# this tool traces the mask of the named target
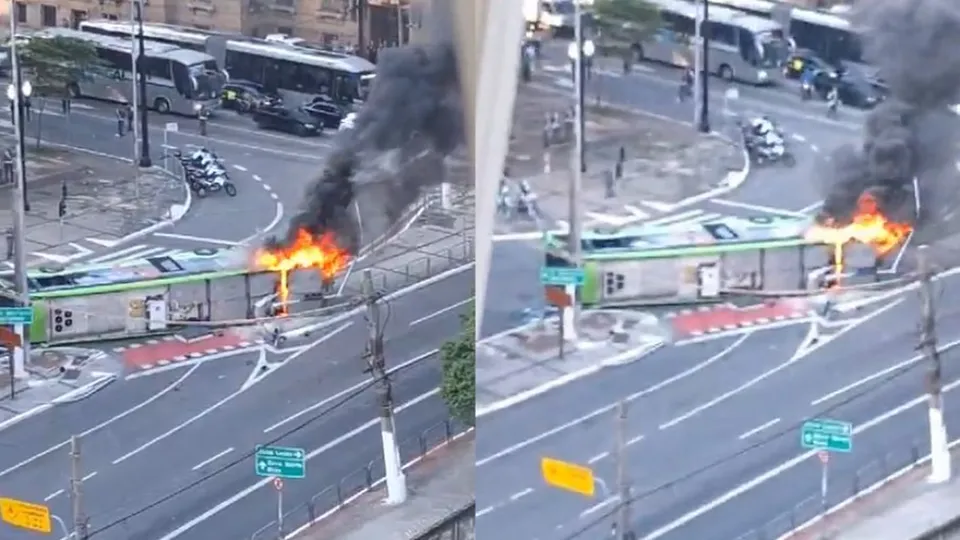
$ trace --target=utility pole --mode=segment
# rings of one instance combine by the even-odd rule
[[[576,100],[574,110],[575,148],[573,154],[571,177],[569,189],[569,222],[568,249],[572,264],[578,268],[582,265],[581,222],[580,196],[582,188],[582,177],[585,167],[585,140],[584,105],[585,83],[584,48],[585,42],[582,25],[582,12],[580,2],[574,2],[574,28],[576,49],[573,58],[575,96]],[[576,286],[566,286],[566,292],[571,301],[570,309],[565,310],[566,316],[562,322],[565,336],[575,342],[578,338],[578,326],[580,310]]]
[[[144,71],[145,41],[143,25],[144,21],[144,6],[147,0],[133,0],[133,7],[136,11],[138,28],[138,52],[137,61],[134,65],[134,78],[138,83],[138,95],[139,113],[133,121],[140,123],[140,130],[139,134],[141,145],[139,161],[139,167],[148,168],[152,166],[149,145],[149,130],[147,104],[146,75]]]
[[[136,12],[137,14],[136,0],[133,0],[131,4],[130,16],[131,34],[131,62],[133,77],[131,82],[132,88],[132,105],[134,122],[127,128],[133,130],[134,135],[133,140],[133,150],[132,161],[135,175],[134,179],[135,197],[139,206],[140,198],[140,137],[139,108],[140,107],[138,75],[139,60],[141,52],[138,37]]]
[[[405,502],[407,495],[405,477],[402,469],[396,437],[391,381],[387,372],[383,348],[384,332],[380,309],[380,295],[374,290],[371,269],[364,269],[362,287],[367,310],[366,316],[369,333],[369,341],[365,355],[367,366],[366,370],[371,374],[377,384],[381,418],[381,430],[387,488],[388,492],[386,502],[390,504],[399,504]]]
[[[617,409],[617,440],[618,480],[620,504],[619,509],[619,531],[621,540],[629,540],[633,538],[630,525],[631,520],[630,507],[631,489],[627,469],[627,405],[625,401],[619,401]]]
[[[367,57],[367,53],[366,34],[365,30],[366,22],[367,0],[355,0],[355,5],[358,28],[358,46],[359,56]]]
[[[17,168],[15,181],[16,191],[12,199],[14,219],[13,229],[14,241],[15,286],[21,305],[30,307],[30,299],[27,272],[25,237],[26,232],[25,214],[28,209],[25,161],[24,85],[18,52],[18,42],[15,10],[11,9],[10,16],[10,36],[9,55],[11,60],[13,113],[13,120],[18,134],[16,142],[16,158]],[[21,341],[21,346],[11,351],[11,378],[23,378],[27,376],[25,365],[30,359],[30,325],[15,325],[15,330]]]
[[[701,76],[700,96],[701,102],[699,124],[699,131],[703,133],[711,133],[709,117],[709,75],[710,71],[709,54],[710,32],[709,4],[708,0],[702,0],[703,26],[701,33],[701,67],[700,78]]]
[[[918,263],[921,279],[922,319],[921,323],[922,333],[919,348],[923,350],[930,361],[928,376],[928,395],[931,456],[931,472],[928,480],[932,483],[941,483],[949,481],[951,477],[951,460],[945,423],[943,417],[943,404],[941,370],[941,360],[938,349],[936,334],[936,316],[933,289],[933,271],[929,256],[928,246],[922,244],[918,249]]]
[[[70,442],[71,472],[71,493],[73,512],[73,534],[75,539],[80,540],[85,540],[88,536],[87,525],[87,521],[82,509],[82,482],[81,459],[80,441],[78,436],[72,436]]]

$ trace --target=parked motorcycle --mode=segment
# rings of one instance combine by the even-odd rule
[[[188,156],[184,156],[181,152],[177,151],[173,154],[179,161],[183,169],[185,179],[192,191],[200,198],[206,197],[208,193],[223,191],[232,198],[238,194],[235,184],[230,180],[228,171],[222,160],[213,152],[204,148],[202,148]]]

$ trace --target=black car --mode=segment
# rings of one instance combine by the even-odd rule
[[[261,85],[255,83],[244,81],[230,81],[225,83],[221,93],[221,108],[231,110],[241,113],[247,113],[264,106],[279,104],[280,100],[279,96],[266,91]]]
[[[334,130],[338,129],[343,119],[350,111],[346,108],[327,98],[322,97],[316,97],[310,102],[306,104],[302,107],[303,111],[312,116],[325,128]]]
[[[287,108],[280,106],[270,106],[257,109],[253,112],[252,117],[258,128],[280,131],[294,134],[303,137],[318,135],[322,132],[322,126],[313,116],[298,108]]]
[[[789,79],[799,79],[806,69],[811,69],[816,72],[837,73],[839,68],[821,58],[811,51],[804,49],[799,49],[791,55],[784,65],[783,72],[785,77]]]
[[[836,86],[838,93],[838,97],[841,103],[848,106],[864,109],[870,109],[882,102],[885,96],[881,89],[871,83],[865,78],[853,72],[848,72],[833,76],[826,73],[819,73],[814,80],[814,91],[823,99],[827,99],[831,89]]]

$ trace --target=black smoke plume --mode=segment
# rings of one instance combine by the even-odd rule
[[[285,237],[268,241],[267,248],[291,243],[299,230],[304,229],[315,235],[332,233],[341,246],[355,253],[366,243],[382,235],[425,190],[443,182],[446,168],[443,160],[464,142],[464,127],[456,56],[449,23],[437,23],[433,42],[383,50],[378,56],[376,75],[370,94],[360,110],[353,129],[337,133],[322,173],[307,189],[301,209],[292,219]]]
[[[866,58],[889,88],[889,97],[869,114],[865,125],[862,144],[838,148],[833,154],[822,216],[844,221],[850,217],[860,196],[865,193],[874,195],[884,213],[895,219],[915,223],[917,232],[935,232],[957,198],[958,187],[956,166],[957,118],[947,107],[959,101],[960,77],[960,4],[950,0],[863,0],[858,3],[853,25],[859,30]],[[915,195],[921,201],[920,215],[915,211]],[[920,189],[914,194],[914,177]]]

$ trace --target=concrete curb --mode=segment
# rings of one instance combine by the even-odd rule
[[[321,521],[330,517],[336,513],[357,500],[364,495],[376,489],[385,482],[385,478],[380,478],[371,484],[371,486],[362,490],[346,499],[340,504],[322,514],[313,520],[295,530],[289,534],[283,537],[283,540],[293,540],[313,526]],[[406,470],[416,465],[426,457],[454,442],[470,434],[475,431],[475,427],[471,427],[464,431],[455,435],[446,441],[430,449],[423,454],[403,465],[401,470]]]
[[[86,398],[109,385],[118,378],[116,374],[112,374],[98,378],[92,382],[66,393],[50,402],[38,406],[17,415],[0,423],[0,432],[17,424],[52,408],[57,405],[63,405],[73,403]]]
[[[192,193],[188,186],[176,174],[155,165],[152,169],[160,171],[181,182],[185,193],[184,203],[172,205],[168,211],[168,218],[164,220],[127,235],[119,239],[116,246],[147,235],[177,223],[187,214],[192,206],[193,200]],[[43,142],[44,145],[65,149],[99,157],[107,158],[130,164],[134,163],[132,159],[64,144],[48,142]]]

